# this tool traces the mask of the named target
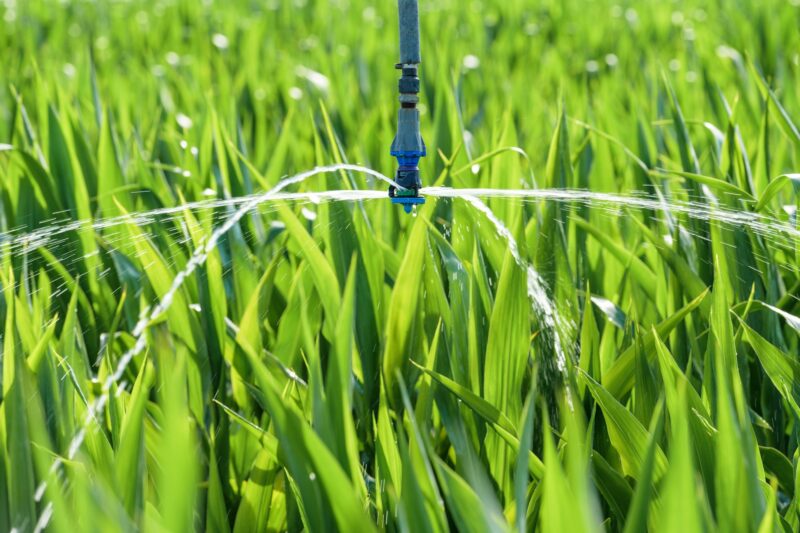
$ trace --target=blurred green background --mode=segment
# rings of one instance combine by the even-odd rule
[[[93,53],[100,93],[125,133],[134,128],[145,138],[160,121],[175,120],[180,113],[200,124],[212,108],[227,121],[239,117],[254,164],[263,169],[289,109],[297,110],[294,120],[303,125],[319,114],[319,100],[326,104],[348,158],[391,173],[388,145],[393,135],[397,51],[395,2],[287,0],[243,1],[5,1],[0,10],[3,81],[31,100],[27,106],[36,109],[32,94],[64,101],[91,135],[93,109],[89,67]],[[435,148],[449,153],[460,139],[437,138],[431,132],[438,120],[460,120],[468,135],[473,155],[491,150],[505,119],[515,124],[519,145],[541,164],[561,97],[567,102],[569,113],[629,142],[637,120],[655,120],[662,115],[663,74],[674,84],[687,118],[722,124],[727,120],[716,93],[720,90],[731,104],[739,99],[745,138],[755,138],[761,107],[755,83],[746,73],[745,57],[750,57],[775,88],[787,110],[798,110],[798,91],[800,7],[796,0],[638,1],[573,0],[559,1],[422,1],[424,132]],[[308,127],[297,128],[287,172],[308,168],[311,158]],[[0,92],[0,119],[8,136],[13,103],[8,90]]]

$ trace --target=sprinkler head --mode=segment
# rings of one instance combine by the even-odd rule
[[[391,146],[391,155],[397,159],[398,167],[395,177],[395,181],[398,187],[390,187],[389,195],[393,203],[402,204],[406,213],[411,213],[413,206],[424,203],[425,199],[419,196],[419,191],[422,185],[420,177],[419,162],[420,158],[425,157],[427,152],[425,144],[420,133],[420,115],[417,107],[419,88],[418,67],[414,64],[405,64],[401,63],[395,67],[403,73],[398,85],[401,106],[398,113],[397,133]]]
[[[414,205],[420,205],[425,203],[425,199],[418,194],[421,187],[420,172],[418,166],[419,158],[425,155],[425,148],[423,143],[420,150],[404,151],[395,149],[398,143],[396,139],[391,154],[398,159],[399,166],[395,176],[395,181],[400,188],[391,186],[389,190],[389,195],[393,203],[402,205],[407,214],[411,213]]]
[[[404,211],[408,214],[412,213],[413,207],[416,205],[421,205],[425,203],[425,198],[419,195],[419,191],[415,188],[398,190],[396,187],[392,186],[389,191],[389,195],[393,204],[398,204],[403,206]]]

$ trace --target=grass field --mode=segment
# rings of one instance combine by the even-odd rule
[[[421,162],[425,186],[517,190],[511,199],[496,191],[471,191],[482,199],[431,196],[411,217],[382,197],[350,191],[348,202],[312,195],[325,190],[386,190],[384,182],[352,168],[319,174],[286,188],[295,198],[241,200],[315,167],[340,163],[365,165],[391,177],[396,164],[388,152],[396,128],[396,3],[361,0],[0,0],[0,384],[0,531],[513,531],[800,531],[800,223],[800,3],[796,0],[438,0],[422,0],[422,128],[430,155]]]

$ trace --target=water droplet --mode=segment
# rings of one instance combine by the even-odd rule
[[[294,100],[298,100],[302,99],[303,95],[303,90],[298,87],[294,86],[290,88],[289,87],[288,93],[289,97]]]
[[[220,33],[215,33],[212,37],[212,44],[217,48],[221,50],[226,50],[229,46],[229,42],[228,37]]]
[[[306,208],[302,208],[301,211],[302,214],[307,220],[312,221],[316,220],[317,216],[317,213]]]
[[[193,122],[191,118],[186,115],[182,113],[180,113],[176,116],[176,120],[179,126],[185,129],[189,129],[193,126]]]
[[[730,59],[736,61],[741,61],[742,57],[740,53],[735,49],[729,46],[725,45],[721,45],[717,47],[716,52],[717,56],[723,59]]]
[[[462,62],[463,66],[466,70],[473,70],[479,68],[480,64],[480,60],[476,55],[470,54],[463,58]]]
[[[301,65],[296,67],[295,72],[298,76],[308,81],[318,89],[324,92],[327,92],[330,86],[330,80],[325,75]]]

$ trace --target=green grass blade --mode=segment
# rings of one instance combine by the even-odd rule
[[[639,479],[641,475],[647,448],[648,433],[645,427],[636,419],[634,415],[618,402],[610,392],[585,374],[581,374],[591,394],[603,412],[608,428],[610,441],[619,454],[625,474]],[[667,458],[659,447],[655,453],[653,476],[654,482],[658,482],[667,469]]]

